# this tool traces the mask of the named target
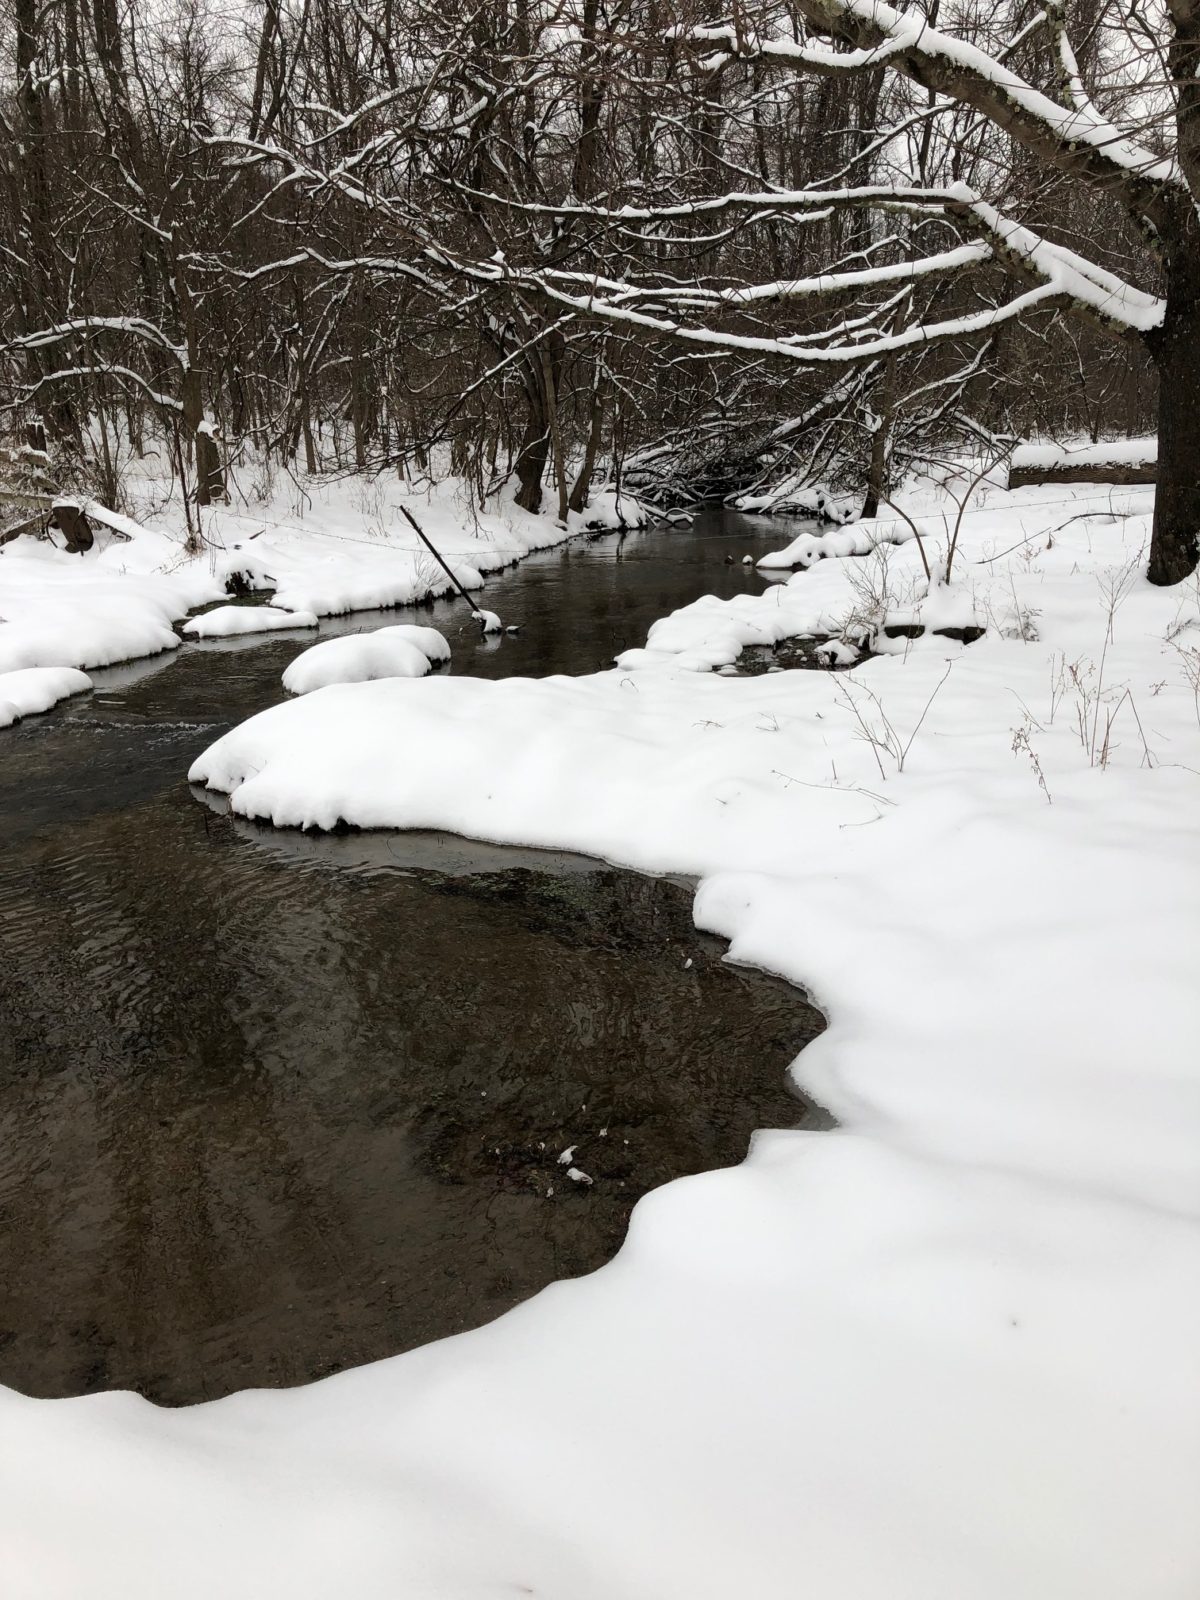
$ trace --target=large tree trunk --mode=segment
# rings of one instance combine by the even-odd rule
[[[521,444],[515,468],[519,486],[516,503],[524,509],[535,513],[540,510],[543,492],[543,481],[550,452],[550,429],[540,406],[530,408],[529,418]]]
[[[894,354],[886,359],[883,381],[879,386],[879,410],[872,438],[867,487],[860,517],[867,519],[877,516],[880,503],[889,489],[888,476],[891,432],[894,418],[897,364]]]
[[[1176,260],[1169,271],[1166,314],[1162,328],[1154,335],[1151,346],[1159,377],[1157,488],[1148,573],[1150,583],[1169,586],[1189,576],[1197,567],[1200,529],[1200,260]],[[1178,256],[1193,254],[1184,245]]]
[[[551,424],[540,359],[527,354],[523,361],[523,384],[527,405],[527,419],[515,466],[519,487],[515,503],[522,508],[535,513],[541,509],[544,478],[551,451]]]
[[[569,505],[565,457],[557,390],[557,377],[551,357],[543,345],[539,353],[543,377],[546,409],[551,442],[554,476],[558,497],[558,519],[561,525],[566,526]]]
[[[602,356],[598,356],[594,368],[589,429],[583,462],[570,494],[569,509],[581,514],[586,507],[593,474],[601,440],[604,411],[601,389],[601,364]]]

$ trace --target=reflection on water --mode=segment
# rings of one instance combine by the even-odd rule
[[[822,1021],[787,985],[721,964],[718,944],[694,933],[688,888],[570,858],[477,845],[440,835],[307,836],[261,830],[196,801],[183,780],[191,758],[225,726],[280,698],[279,673],[305,641],[271,639],[254,649],[194,650],[103,676],[94,695],[0,734],[0,1299],[0,1381],[42,1396],[128,1386],[168,1404],[212,1397],[244,1386],[296,1383],[481,1323],[558,1277],[594,1269],[616,1250],[636,1196],[671,1177],[740,1160],[754,1127],[795,1125],[805,1110],[785,1089],[785,1066]],[[591,548],[534,569],[544,611],[525,595],[524,568],[504,579],[509,613],[522,605],[523,643],[504,641],[522,670],[577,670],[610,625],[616,561]],[[571,1182],[557,1157],[570,1147],[593,1185]]]

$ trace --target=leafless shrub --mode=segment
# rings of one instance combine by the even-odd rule
[[[954,663],[950,663],[942,677],[931,693],[912,728],[906,736],[895,726],[878,695],[867,684],[844,677],[838,679],[834,690],[838,700],[849,712],[855,725],[856,737],[869,744],[882,780],[887,781],[889,767],[896,774],[902,774],[910,751],[935,699],[950,675]]]

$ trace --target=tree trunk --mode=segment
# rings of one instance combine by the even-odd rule
[[[883,382],[880,386],[879,411],[873,433],[866,491],[861,517],[865,519],[877,516],[880,503],[887,493],[890,437],[894,418],[897,362],[893,353],[886,360]]]
[[[202,425],[195,437],[197,488],[197,504],[208,505],[215,501],[224,499],[226,494],[225,478],[220,454],[215,438],[209,430],[210,425]]]
[[[583,462],[570,494],[569,509],[581,514],[586,506],[601,439],[604,412],[600,388],[601,358],[597,358],[592,385],[590,424]]]
[[[1159,377],[1157,488],[1148,573],[1150,583],[1169,586],[1188,577],[1197,568],[1200,525],[1200,263],[1176,260],[1169,271],[1166,312],[1162,328],[1152,337],[1151,346]],[[1178,254],[1189,253],[1185,245]]]
[[[550,450],[550,437],[549,428],[540,407],[531,407],[530,413],[515,468],[519,486],[516,503],[524,509],[535,513],[540,510],[543,490],[542,486]]]
[[[182,377],[181,396],[184,445],[195,464],[195,502],[198,507],[208,506],[215,499],[222,499],[226,491],[219,450],[204,414],[202,380],[199,362],[200,341],[193,301],[179,249],[179,241],[173,234],[171,243],[175,258],[175,279],[176,297],[183,329],[187,355],[187,365]]]
[[[527,356],[523,363],[524,388],[527,402],[527,419],[515,466],[519,487],[515,502],[524,509],[536,513],[541,507],[544,478],[551,448],[550,425],[539,359]]]
[[[569,507],[565,457],[558,400],[555,366],[551,356],[543,345],[539,352],[543,378],[546,410],[552,449],[554,476],[558,497],[558,520],[561,526],[566,526]]]

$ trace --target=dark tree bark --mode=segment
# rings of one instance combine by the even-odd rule
[[[1200,243],[1194,249],[1179,250],[1169,268],[1165,324],[1148,341],[1159,374],[1159,409],[1157,487],[1148,576],[1150,583],[1168,585],[1179,582],[1195,571],[1200,553],[1197,536],[1200,531]],[[1198,231],[1193,219],[1186,226],[1189,231]]]
[[[535,405],[531,404],[515,467],[519,487],[515,502],[525,510],[537,512],[541,506],[544,478],[550,454],[550,428],[540,401]]]

